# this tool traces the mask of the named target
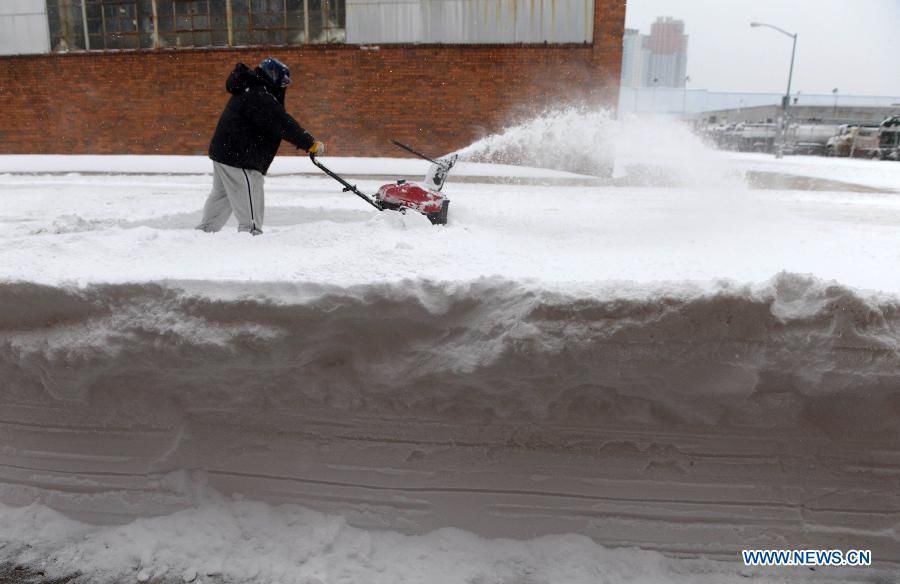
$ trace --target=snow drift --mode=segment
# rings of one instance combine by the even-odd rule
[[[900,310],[894,300],[867,300],[849,288],[783,273],[761,288],[721,284],[720,289],[690,297],[648,295],[644,298],[573,297],[496,279],[450,284],[419,282],[339,288],[283,283],[266,286],[268,297],[242,291],[242,284],[206,284],[202,295],[188,291],[197,284],[92,285],[82,289],[9,282],[0,286],[0,325],[3,331],[2,376],[13,396],[101,404],[107,393],[124,404],[174,397],[186,408],[295,401],[349,410],[390,411],[409,409],[434,416],[451,409],[464,417],[534,420],[579,417],[590,423],[604,422],[632,397],[666,406],[654,415],[681,422],[736,423],[747,416],[745,399],[778,392],[813,399],[866,390],[869,404],[897,385],[900,343]],[[593,402],[594,409],[573,408],[573,403]],[[804,422],[802,410],[785,423]]]
[[[419,414],[536,421],[550,419],[599,423],[616,419],[637,401],[656,404],[643,421],[706,422],[713,425],[751,423],[746,401],[773,393],[811,401],[866,393],[867,406],[878,412],[900,377],[900,309],[894,300],[865,298],[848,288],[786,273],[759,287],[719,284],[719,289],[691,295],[576,297],[497,279],[451,284],[417,282],[344,288],[278,283],[247,292],[241,284],[215,283],[92,285],[82,289],[19,283],[0,284],[0,325],[2,329],[2,374],[8,395],[37,400],[50,399],[101,406],[107,398],[116,402],[116,416],[147,399],[149,404],[174,399],[184,408],[270,407],[281,403],[301,403],[353,411],[414,411]],[[792,425],[815,421],[800,407],[785,421],[762,415],[758,423]],[[869,425],[871,431],[895,430]],[[825,426],[836,429],[837,418]]]
[[[143,515],[172,512],[195,504],[187,478],[196,472],[211,488],[273,503],[300,503],[343,514],[358,525],[388,527],[418,533],[452,524],[484,535],[521,537],[564,532],[584,533],[604,543],[680,552],[733,553],[751,533],[754,539],[833,543],[835,530],[854,528],[854,544],[880,550],[896,545],[897,493],[890,485],[900,466],[896,451],[900,402],[900,304],[786,272],[758,287],[721,284],[708,292],[657,294],[647,287],[632,295],[577,297],[494,278],[465,283],[412,282],[333,289],[323,285],[271,284],[264,298],[256,285],[201,282],[93,285],[78,289],[15,282],[0,285],[0,365],[4,408],[0,420],[0,501],[10,504],[44,503],[85,520],[118,523]],[[791,465],[808,458],[835,458],[820,470],[803,469],[802,487]],[[773,536],[770,513],[782,516]]]

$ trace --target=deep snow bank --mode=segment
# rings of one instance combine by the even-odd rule
[[[383,550],[424,548],[411,570],[437,571],[448,562],[472,563],[472,579],[507,573],[504,563],[524,552],[547,555],[547,568],[532,568],[530,582],[578,582],[601,574],[665,582],[697,579],[657,565],[657,556],[624,554],[625,566],[610,569],[610,553],[577,536],[520,543],[477,543],[473,535],[457,535],[445,555],[440,532],[421,539],[363,532],[309,511],[223,501],[216,492],[278,504],[300,504],[340,515],[356,526],[390,528],[416,534],[453,525],[483,536],[527,537],[576,532],[604,544],[734,560],[742,547],[855,547],[872,549],[882,569],[891,569],[900,508],[895,482],[900,470],[900,306],[895,300],[863,295],[842,286],[784,272],[762,285],[656,290],[651,287],[575,296],[495,278],[465,283],[410,282],[349,287],[272,283],[263,297],[257,284],[199,282],[91,285],[81,288],[18,283],[0,284],[0,504],[43,504],[89,522],[122,524],[147,515],[176,514],[115,529],[65,523],[43,507],[0,508],[0,535],[9,538],[4,555],[59,571],[100,568],[111,577],[208,572],[219,577],[327,581],[348,570],[360,578],[400,560],[372,549],[343,571],[333,566],[358,552],[359,540]],[[298,547],[272,547],[271,541],[294,541]]]
[[[3,394],[27,401],[50,399],[112,407],[109,415],[141,417],[142,408],[170,396],[183,410],[255,406],[265,410],[279,403],[306,403],[355,411],[411,411],[422,415],[533,420],[611,422],[631,410],[636,421],[701,422],[714,425],[817,425],[834,432],[858,420],[839,403],[842,395],[871,417],[866,430],[896,432],[896,426],[878,413],[893,403],[900,380],[900,307],[895,300],[865,298],[845,287],[786,273],[759,287],[720,284],[718,290],[667,295],[645,288],[634,295],[575,297],[496,279],[450,284],[421,282],[336,288],[320,285],[270,284],[265,298],[239,284],[163,284],[93,285],[79,290],[13,282],[0,285]],[[779,395],[776,418],[766,409],[765,396]],[[831,415],[810,406],[818,400],[835,407]],[[867,400],[853,400],[863,390]]]

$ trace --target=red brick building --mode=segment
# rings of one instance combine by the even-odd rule
[[[287,96],[287,109],[313,134],[327,143],[330,155],[401,155],[387,143],[390,137],[428,146],[430,151],[451,151],[553,106],[586,101],[613,106],[618,92],[626,0],[593,0],[592,42],[553,44],[316,44],[239,48],[154,48],[127,50],[103,50],[0,56],[0,153],[143,154],[204,154],[221,109],[228,98],[223,82],[237,61],[254,64],[271,54],[291,65],[294,82]]]

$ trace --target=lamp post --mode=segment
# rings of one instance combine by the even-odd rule
[[[839,89],[835,87],[832,91],[832,92],[834,96],[834,101],[833,118],[837,119],[837,115],[838,99]]]
[[[684,118],[686,114],[686,107],[687,85],[691,80],[690,76],[685,76],[684,80],[683,91],[682,115]]]
[[[783,115],[781,123],[779,126],[779,142],[776,148],[776,158],[782,158],[785,144],[785,129],[787,124],[789,112],[792,76],[796,49],[797,37],[796,33],[792,34],[779,27],[770,24],[755,22],[751,22],[750,27],[766,27],[777,31],[793,39],[793,43],[789,74],[786,94],[783,99]]]

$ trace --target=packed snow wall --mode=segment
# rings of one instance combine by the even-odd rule
[[[197,481],[221,491],[276,503],[293,502],[344,514],[357,524],[420,532],[450,524],[486,535],[525,536],[571,532],[584,533],[605,544],[730,555],[746,543],[868,547],[886,561],[897,544],[900,500],[895,481],[900,469],[900,304],[786,272],[761,287],[720,284],[717,289],[654,292],[652,287],[577,295],[490,277],[466,283],[412,282],[339,288],[312,284],[177,282],[59,287],[10,282],[0,284],[0,502],[17,505],[39,501],[84,520],[113,523],[190,506]]]

